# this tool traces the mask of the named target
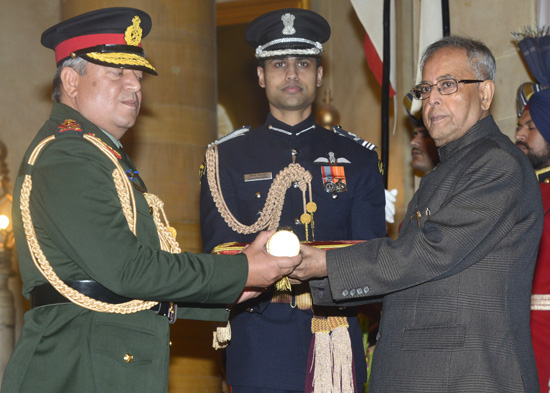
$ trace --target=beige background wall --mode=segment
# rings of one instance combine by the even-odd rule
[[[163,73],[157,80],[150,78],[144,84],[145,95],[155,82],[162,88],[152,93],[152,101],[146,102],[142,120],[125,143],[133,147],[133,157],[151,191],[157,193],[166,201],[169,218],[176,221],[179,231],[179,239],[184,249],[199,251],[201,246],[198,231],[198,198],[199,186],[195,176],[202,158],[203,146],[215,136],[216,73],[214,49],[206,37],[214,32],[214,0],[96,1],[72,0],[0,0],[0,73],[1,77],[0,112],[0,137],[9,148],[8,163],[13,181],[24,150],[49,113],[51,106],[49,98],[51,82],[55,69],[53,53],[40,45],[39,41],[42,31],[61,20],[64,10],[121,5],[143,5],[153,16],[153,32],[148,42],[156,48],[147,50]],[[349,0],[311,0],[311,7],[327,18],[332,27],[332,38],[326,46],[325,64],[325,82],[317,100],[320,104],[326,88],[330,88],[334,105],[339,112],[343,128],[353,132],[373,143],[380,145],[380,88],[367,67],[362,47],[364,31],[354,12]],[[535,0],[450,0],[451,32],[481,39],[493,50],[497,61],[496,95],[492,111],[503,132],[512,137],[515,126],[514,106],[516,86],[530,78],[509,34],[535,22]],[[418,13],[420,0],[397,0],[397,106],[394,111],[397,130],[390,138],[389,187],[399,189],[396,222],[400,222],[407,203],[413,193],[414,181],[410,167],[409,128],[401,103],[403,96],[413,83],[417,54],[415,33],[418,28]],[[191,374],[173,378],[179,386],[194,386],[218,372],[219,354],[209,350],[209,326],[191,323],[182,325],[178,340],[184,335],[191,339],[177,342],[188,356],[175,359],[176,367]],[[203,113],[190,122],[189,107],[200,105]],[[163,141],[159,144],[150,143],[159,135]],[[180,25],[190,27],[195,33],[176,27]],[[178,44],[172,41],[186,38],[191,40]],[[395,225],[390,228],[390,235],[396,236]],[[167,76],[178,82],[166,84]],[[206,387],[202,391],[217,391]]]

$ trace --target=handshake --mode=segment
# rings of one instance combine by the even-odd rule
[[[300,253],[294,256],[275,256],[270,254],[266,249],[267,242],[276,231],[262,231],[253,242],[241,251],[247,256],[248,262],[248,276],[245,287],[237,301],[239,303],[258,296],[270,286],[279,280],[284,277],[289,277],[291,284],[297,284],[313,277],[321,277],[326,276],[326,272],[325,251],[304,244],[300,245]]]

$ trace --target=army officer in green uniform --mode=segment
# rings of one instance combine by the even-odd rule
[[[119,140],[135,122],[140,108],[142,73],[157,74],[145,57],[140,41],[151,29],[150,16],[139,10],[128,8],[108,8],[77,16],[48,29],[42,36],[42,45],[55,50],[58,69],[54,81],[54,109],[26,152],[16,180],[14,198],[14,227],[24,294],[31,302],[31,310],[26,313],[22,334],[3,376],[2,393],[43,392],[97,393],[102,392],[167,392],[169,358],[169,321],[174,321],[178,311],[181,318],[227,320],[229,304],[256,296],[261,290],[292,271],[302,258],[273,258],[263,248],[270,233],[264,231],[242,255],[230,256],[197,255],[181,252],[163,217],[161,204],[156,196],[148,193],[132,162],[122,149]],[[179,311],[171,301],[181,303]]]

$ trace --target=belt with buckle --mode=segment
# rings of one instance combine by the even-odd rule
[[[65,284],[86,296],[102,302],[113,304],[121,304],[132,300],[132,299],[120,296],[104,287],[99,283],[93,280],[68,280]],[[31,308],[35,308],[45,306],[62,304],[71,302],[54,288],[51,284],[46,283],[36,287],[31,291],[30,298],[30,302]],[[160,302],[154,306],[150,310],[161,316],[166,316],[170,323],[174,323],[177,318],[177,304],[170,302]]]

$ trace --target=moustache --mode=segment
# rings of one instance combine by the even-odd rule
[[[522,146],[529,151],[531,150],[529,146],[526,143],[521,141],[518,141],[515,143],[517,147]]]

